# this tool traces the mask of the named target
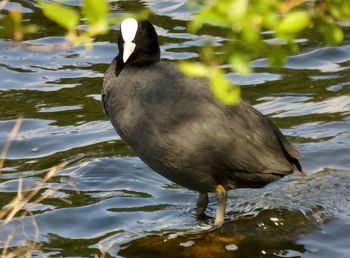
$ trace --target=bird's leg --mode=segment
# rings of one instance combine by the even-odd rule
[[[208,203],[208,193],[204,192],[200,192],[197,201],[196,206],[196,210],[197,216],[205,216],[205,211],[207,207]]]
[[[225,188],[221,185],[217,185],[215,189],[216,197],[217,201],[217,205],[216,216],[214,224],[216,226],[220,226],[222,225],[224,221],[225,211],[227,199],[227,194]]]

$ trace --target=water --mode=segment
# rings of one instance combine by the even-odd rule
[[[198,194],[173,184],[155,173],[137,158],[120,139],[106,119],[99,101],[103,74],[117,52],[115,41],[117,26],[107,35],[99,37],[92,51],[81,47],[65,50],[45,52],[34,52],[29,47],[40,45],[49,46],[62,42],[61,30],[43,18],[33,1],[22,0],[8,6],[21,8],[27,17],[42,26],[39,32],[20,44],[0,38],[0,104],[0,148],[4,145],[17,117],[23,117],[22,126],[7,156],[4,171],[0,178],[0,207],[6,205],[16,194],[19,176],[23,178],[24,189],[35,185],[52,166],[68,160],[68,165],[49,182],[45,183],[43,191],[59,188],[53,196],[68,199],[71,204],[51,198],[25,207],[32,212],[40,230],[38,241],[42,243],[42,251],[50,256],[64,256],[85,257],[100,253],[99,249],[107,250],[107,256],[138,257],[326,257],[349,258],[350,249],[350,115],[350,27],[344,27],[346,38],[342,46],[332,48],[320,46],[318,32],[311,32],[310,40],[300,39],[302,53],[290,58],[286,68],[268,68],[264,59],[254,61],[255,73],[245,77],[232,74],[227,75],[242,86],[244,98],[274,120],[300,151],[302,165],[309,176],[303,179],[286,178],[263,189],[242,189],[230,192],[226,222],[221,229],[213,230],[208,227],[212,222],[215,209],[215,198],[211,195],[207,221],[195,218],[194,204]],[[152,20],[159,34],[163,59],[173,61],[197,57],[198,49],[208,38],[212,38],[218,47],[225,40],[218,31],[208,28],[201,37],[187,33],[185,27],[191,16],[183,0],[163,1],[112,1],[114,15],[145,7],[151,8],[155,14]],[[11,229],[18,228],[17,234],[10,245],[16,245],[35,238],[30,217],[18,218],[0,233],[0,240],[4,240]],[[79,5],[80,1],[72,1],[68,4]]]

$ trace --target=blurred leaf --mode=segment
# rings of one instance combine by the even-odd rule
[[[266,27],[270,28],[274,28],[278,20],[276,13],[268,12],[270,13],[265,14],[263,17],[263,23],[264,23]]]
[[[224,104],[227,105],[235,105],[239,103],[240,99],[240,88],[237,86],[232,84],[229,80],[224,77],[224,74],[220,69],[216,70],[211,79],[210,86],[211,86],[211,90],[215,98],[216,98]]]
[[[14,23],[14,24],[19,25],[21,24],[23,16],[21,10],[17,9],[13,9],[9,11],[9,15]]]
[[[285,0],[287,1],[283,1],[279,8],[279,10],[283,13],[285,13],[298,6],[305,3],[305,0]]]
[[[28,25],[24,27],[24,31],[27,33],[34,33],[38,32],[39,29],[37,25],[31,24],[29,25]]]
[[[292,54],[297,54],[299,51],[299,46],[294,42],[292,42],[287,45],[287,50],[285,51],[285,55],[287,58],[288,52]]]
[[[331,2],[330,11],[331,13],[336,19],[341,20],[348,21],[346,22],[350,23],[350,1],[346,0],[334,0],[332,1]]]
[[[278,67],[282,67],[286,62],[287,58],[287,54],[283,47],[281,46],[274,46],[276,47],[271,47],[271,51],[269,52],[268,61],[270,65]]]
[[[218,26],[226,27],[230,27],[231,25],[230,21],[224,16],[223,17],[222,13],[209,9],[211,10],[206,10],[199,13],[195,16],[195,21],[196,19],[195,25],[191,25],[196,29],[198,29],[200,27],[201,24],[206,23]],[[199,26],[199,27],[195,27],[198,26]]]
[[[244,42],[244,43],[249,45],[250,46],[257,46],[257,43],[260,39],[260,30],[259,32],[256,28],[249,26],[251,27],[243,27],[242,32],[242,39]]]
[[[242,53],[238,52],[235,52],[231,54],[229,58],[229,61],[234,72],[236,72],[242,74],[247,74],[251,72],[252,70],[250,66],[249,60],[248,56]]]
[[[326,44],[333,45],[337,45],[341,43],[342,43],[344,36],[342,29],[336,25],[332,25],[328,24],[323,27],[323,31],[325,39]]]
[[[38,3],[42,10],[45,15],[46,16],[57,23],[58,24],[68,30],[71,30],[75,28],[79,22],[80,18],[80,17],[77,11],[73,8],[61,5],[62,4],[54,3],[50,3],[42,1],[38,1]]]
[[[247,0],[231,0],[229,6],[226,7],[226,11],[228,12],[228,16],[231,20],[235,20],[241,18],[245,16],[248,8],[248,5],[249,1]]]
[[[108,23],[107,16],[109,12],[109,3],[105,0],[84,0],[82,8],[84,16],[86,17],[89,24],[93,33],[106,33],[108,30]]]
[[[23,26],[22,23],[22,19],[23,19],[21,10],[17,9],[12,9],[8,11],[8,15],[0,17],[0,23],[1,21],[0,28],[0,36],[10,38],[17,41],[23,40],[25,31]]]
[[[202,62],[206,63],[210,63],[214,61],[215,59],[216,54],[215,54],[213,46],[211,42],[205,42],[201,48],[200,57],[202,61]]]
[[[196,62],[190,62],[184,61],[179,63],[179,68],[182,72],[188,76],[195,77],[206,77],[210,74],[208,74],[209,70],[208,67],[200,63]]]
[[[108,3],[106,0],[97,0],[99,1],[93,0],[84,0],[83,3],[82,9],[85,16],[88,20],[89,23],[93,24],[97,23],[102,19],[106,18],[108,11],[109,8]]]
[[[289,13],[288,13],[283,17],[281,21],[278,25],[276,29],[276,32],[282,34],[290,34],[299,32],[305,28],[310,24],[310,18],[307,12],[305,11],[294,11]]]
[[[198,31],[203,25],[202,21],[195,19],[191,21],[188,24],[188,30],[190,33],[194,33]]]

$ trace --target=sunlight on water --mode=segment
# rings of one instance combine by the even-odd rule
[[[53,180],[44,184],[43,194],[57,187],[54,197],[64,198],[72,203],[48,199],[39,204],[30,203],[25,208],[33,213],[40,230],[38,238],[48,256],[87,257],[99,253],[98,248],[108,249],[108,255],[127,257],[207,257],[328,257],[349,258],[350,227],[350,86],[350,41],[347,35],[344,45],[337,47],[323,47],[313,40],[298,39],[302,52],[290,57],[285,68],[268,68],[264,59],[254,61],[255,72],[247,76],[228,73],[227,78],[242,86],[243,98],[272,119],[291,140],[300,153],[302,165],[308,176],[304,178],[287,177],[262,189],[241,189],[230,192],[225,224],[219,230],[211,227],[216,207],[215,197],[211,196],[206,218],[198,219],[195,215],[195,205],[197,194],[166,180],[147,167],[120,139],[105,116],[100,103],[100,95],[103,75],[110,62],[118,53],[116,41],[117,26],[113,26],[109,34],[97,39],[92,51],[79,46],[71,49],[43,52],[33,51],[33,47],[50,47],[65,40],[55,26],[44,21],[34,1],[18,1],[8,4],[6,8],[19,8],[42,25],[40,32],[20,44],[0,38],[0,102],[0,150],[4,146],[17,117],[23,117],[22,126],[8,154],[3,172],[0,176],[0,206],[5,206],[15,197],[19,181],[17,177],[23,177],[23,189],[35,188],[48,169],[66,160],[68,164]],[[143,6],[151,8],[155,14],[152,20],[159,35],[163,60],[170,61],[197,58],[199,49],[209,38],[218,49],[226,38],[214,30],[204,30],[200,37],[186,32],[186,23],[191,20],[192,12],[186,9],[186,0],[163,1],[141,1],[111,1],[113,14],[119,15]],[[17,229],[17,233],[11,245],[34,239],[34,228],[30,217],[17,219],[5,228],[0,228],[0,241],[4,241],[11,230]],[[68,4],[74,6],[80,5],[82,1],[70,0]],[[266,32],[264,36],[271,37],[271,32]],[[344,27],[346,36],[350,30]]]

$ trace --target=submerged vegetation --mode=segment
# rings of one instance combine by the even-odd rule
[[[23,184],[22,177],[18,177],[18,188],[16,196],[6,205],[0,208],[0,235],[7,234],[7,236],[4,242],[0,242],[1,253],[1,257],[5,258],[20,257],[31,257],[34,251],[40,251],[41,245],[37,242],[39,235],[39,229],[37,224],[30,209],[31,206],[38,204],[49,198],[53,198],[52,195],[59,189],[51,189],[48,191],[43,191],[46,183],[58,172],[66,165],[66,161],[61,164],[52,168],[47,172],[39,183],[27,189],[23,189]],[[6,155],[21,126],[22,119],[18,119],[14,125],[7,142],[0,154],[0,176],[4,166]],[[15,247],[12,247],[12,240],[21,235],[26,235],[27,233],[25,229],[28,226],[22,226],[29,223],[31,224],[31,228],[34,233],[34,241],[32,238],[19,246]],[[58,198],[62,200],[69,203],[69,201],[63,198]],[[32,233],[28,232],[32,236]]]
[[[62,163],[49,169],[43,176],[39,182],[28,188],[24,188],[22,177],[18,177],[18,189],[15,197],[0,209],[0,234],[2,238],[6,235],[5,240],[0,242],[0,258],[32,257],[34,254],[37,255],[46,256],[39,241],[40,229],[31,210],[33,206],[42,204],[46,199],[55,199],[71,205],[71,201],[63,197],[59,197],[57,194],[63,186],[70,186],[76,189],[77,193],[79,193],[79,191],[74,184],[69,182],[62,186],[54,188],[47,189],[47,185],[68,163],[63,161]],[[0,176],[4,166],[6,155],[21,126],[22,119],[18,119],[14,125],[7,142],[0,154]],[[107,250],[113,245],[114,241],[109,241],[105,247],[100,247],[99,249],[100,253],[93,256],[96,258],[101,258],[105,257]],[[18,245],[13,245],[12,241],[18,241],[18,238],[22,238],[26,240]]]

